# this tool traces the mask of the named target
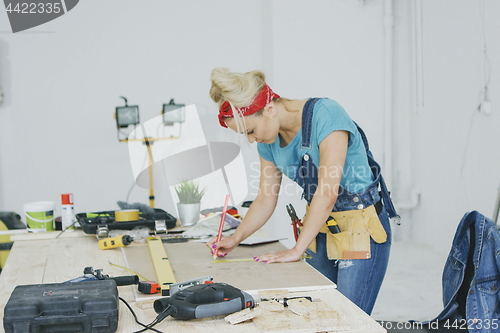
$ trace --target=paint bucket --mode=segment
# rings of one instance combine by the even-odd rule
[[[54,202],[44,201],[42,202],[38,202],[28,203],[23,206],[23,209],[26,219],[28,231],[32,232],[41,231],[50,231],[54,230],[53,228],[54,212]]]

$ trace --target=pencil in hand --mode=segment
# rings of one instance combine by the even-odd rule
[[[220,242],[222,235],[223,227],[227,210],[228,206],[229,196],[229,194],[227,194],[225,200],[221,217],[221,221],[220,224],[216,241],[216,243]],[[215,261],[218,255],[218,248],[216,248],[214,252],[213,259]]]

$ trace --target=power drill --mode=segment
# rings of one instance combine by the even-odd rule
[[[247,293],[225,283],[212,283],[196,285],[179,291],[168,298],[157,299],[154,303],[154,308],[155,312],[161,315],[162,319],[169,315],[174,318],[183,320],[209,317],[223,315],[227,315],[247,308],[251,308],[255,306],[253,297]]]

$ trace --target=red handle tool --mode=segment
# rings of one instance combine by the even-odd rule
[[[299,227],[301,227],[303,226],[300,219],[297,216],[294,207],[291,205],[293,204],[286,205],[287,211],[292,221],[293,229],[296,242],[300,233],[300,231]]]

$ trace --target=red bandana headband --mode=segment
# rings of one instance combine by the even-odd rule
[[[249,106],[241,108],[236,108],[240,116],[247,116],[255,113],[262,109],[275,98],[279,98],[280,96],[273,92],[269,86],[268,87],[267,83],[257,95]],[[233,118],[234,116],[230,103],[226,100],[221,106],[218,117],[221,126],[226,128],[228,127],[222,118],[227,117]]]

